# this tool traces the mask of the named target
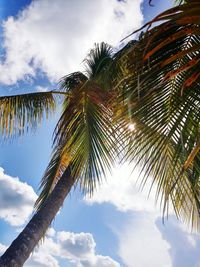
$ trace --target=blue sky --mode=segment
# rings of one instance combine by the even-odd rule
[[[130,169],[126,166],[114,168],[112,176],[108,176],[107,182],[95,193],[92,199],[83,196],[77,191],[71,193],[70,197],[66,200],[63,208],[53,223],[45,241],[24,266],[31,267],[134,267],[194,267],[200,266],[200,257],[198,252],[200,248],[200,237],[196,234],[191,234],[187,228],[175,219],[173,213],[169,215],[168,221],[163,226],[160,211],[154,204],[153,194],[147,199],[146,189],[141,193],[135,183],[138,173],[137,169],[130,177]],[[136,0],[119,1],[115,0],[78,0],[74,1],[62,0],[39,0],[35,1],[27,0],[0,0],[0,17],[1,21],[0,30],[1,39],[0,52],[0,95],[7,95],[35,91],[49,90],[56,87],[56,83],[60,77],[73,71],[82,70],[82,61],[95,42],[105,41],[117,48],[121,45],[119,41],[126,35],[163,10],[173,5],[172,1],[153,0],[154,7],[148,7],[148,1]],[[35,133],[31,133],[12,141],[1,142],[0,165],[0,250],[1,254],[29,219],[31,215],[34,202],[37,197],[39,182],[50,158],[52,139],[52,133],[59,114],[59,109],[51,118],[40,126]]]

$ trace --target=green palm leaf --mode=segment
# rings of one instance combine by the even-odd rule
[[[106,175],[114,160],[114,154],[113,150],[114,140],[112,136],[114,132],[114,128],[112,125],[112,112],[109,108],[107,102],[108,100],[101,99],[100,88],[95,84],[88,82],[86,91],[84,90],[77,91],[77,95],[70,102],[65,109],[56,129],[55,138],[55,142],[63,145],[63,153],[70,155],[71,161],[71,170],[75,177],[79,177],[81,187],[90,192],[96,187],[96,184],[101,182],[101,178]],[[104,98],[105,94],[103,94]]]
[[[29,128],[34,129],[41,121],[44,116],[48,117],[51,112],[55,110],[55,101],[51,92],[43,92],[39,93],[33,93],[18,95],[0,97],[0,131],[3,137],[9,137],[24,134]]]
[[[144,184],[150,175],[153,181],[157,186],[157,197],[161,196],[161,203],[164,208],[164,213],[168,208],[169,202],[171,202],[178,217],[183,218],[195,228],[199,228],[200,224],[199,215],[200,217],[200,154],[199,150],[200,132],[200,77],[199,73],[200,63],[200,39],[199,35],[200,13],[199,1],[191,1],[183,5],[178,6],[164,12],[148,23],[144,26],[150,26],[156,22],[164,22],[142,34],[139,41],[124,51],[121,56],[118,63],[125,72],[122,82],[120,86],[122,97],[127,106],[123,115],[129,120],[131,119],[135,125],[135,129],[128,145],[127,159],[141,165],[144,174],[142,182]]]

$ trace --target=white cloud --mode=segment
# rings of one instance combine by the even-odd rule
[[[66,231],[59,232],[55,232],[55,236],[52,238],[47,237],[40,245],[31,256],[25,264],[24,266],[29,267],[60,267],[59,263],[61,259],[62,261],[74,263],[76,267],[120,267],[119,263],[118,263],[108,256],[104,256],[96,254],[96,244],[91,233],[82,233],[64,232]],[[0,243],[0,253],[4,252],[7,247]]]
[[[111,257],[105,256],[97,255],[94,260],[95,261],[87,260],[82,260],[80,265],[78,266],[83,267],[120,267],[120,266],[117,262],[110,258]]]
[[[75,266],[80,267],[121,267],[118,263],[109,257],[107,256],[97,255],[95,251],[96,244],[91,233],[77,233],[61,231],[62,232],[57,232],[54,238],[46,238],[43,245],[33,255],[29,260],[26,265],[28,267],[34,267],[38,266],[45,267],[58,267],[58,261],[56,261],[55,257],[58,259],[64,259],[75,264]]]
[[[95,267],[120,267],[119,263],[118,263],[109,257],[108,256],[104,256],[98,255],[97,258]],[[87,266],[88,265],[84,266],[87,267]]]
[[[3,169],[1,167],[0,170],[0,218],[4,220],[10,224],[14,226],[19,226],[25,223],[25,222],[28,218],[32,212],[34,203],[37,197],[36,193],[34,192],[33,188],[26,183],[21,182],[18,178],[14,178],[10,176],[5,174]]]
[[[125,1],[109,0],[81,0],[73,1],[59,0],[55,1],[47,0],[35,0],[24,10],[19,14],[17,18],[10,17],[3,24],[3,47],[6,53],[5,59],[0,65],[0,74],[1,72],[0,82],[8,85],[13,84],[20,80],[27,78],[27,75],[35,76],[39,69],[45,73],[51,80],[55,80],[68,73],[80,69],[80,64],[86,55],[89,49],[93,47],[94,43],[104,41],[114,45],[118,44],[120,40],[135,29],[142,25],[142,14],[140,8],[141,0],[129,0]]]
[[[59,262],[55,257],[55,255],[59,256],[59,248],[57,243],[51,238],[45,238],[44,242],[41,242],[40,246],[36,249],[34,253],[33,253],[25,264],[26,267],[60,267]]]
[[[163,239],[168,242],[170,246],[169,253],[171,257],[173,267],[186,267],[190,266],[199,267],[200,265],[200,256],[199,252],[200,248],[200,238],[199,234],[189,233],[186,228],[181,225],[175,218],[175,217],[170,216],[169,220],[166,223],[165,228],[162,224],[160,219],[158,217],[155,223],[161,234]]]
[[[48,88],[46,87],[40,86],[36,86],[36,91],[39,92],[47,92],[48,90]]]
[[[57,233],[57,237],[58,243],[60,247],[60,253],[63,257],[68,259],[76,263],[78,267],[120,267],[119,263],[118,263],[109,257],[107,256],[97,255],[95,252],[96,244],[91,233],[78,233],[66,232],[62,231]]]
[[[172,216],[170,216],[168,221],[166,221],[164,226],[160,217],[156,217],[152,214],[145,212],[140,212],[136,214],[133,214],[128,223],[124,225],[120,231],[118,231],[119,245],[119,254],[126,266],[131,267],[135,266],[140,267],[147,267],[151,266],[158,267],[185,267],[192,266],[196,267],[200,266],[200,257],[199,253],[200,247],[200,239],[199,235],[188,233],[176,219]]]
[[[95,247],[96,245],[92,236],[90,233],[81,233],[77,234],[70,232],[66,232],[62,231],[64,232],[58,232],[57,237],[57,238],[59,242],[63,257],[72,257],[77,259],[77,261],[80,257],[82,259],[86,259],[95,253]]]
[[[8,248],[6,246],[0,243],[0,254],[1,254]]]
[[[170,245],[167,241],[162,238],[162,236],[155,223],[155,217],[149,213],[145,212],[143,213],[139,213],[130,220],[118,234],[119,238],[119,254],[126,265],[129,267],[137,266],[138,267],[147,267],[151,266],[158,267],[172,267],[171,262],[171,258],[169,253]]]
[[[125,164],[122,166],[118,166],[113,169],[113,173],[107,177],[107,181],[102,184],[100,188],[96,191],[92,197],[86,196],[85,200],[87,204],[99,203],[99,204],[108,202],[114,205],[118,210],[123,212],[132,211],[144,211],[153,212],[159,214],[158,209],[156,209],[155,201],[154,196],[155,192],[155,188],[152,188],[152,192],[148,198],[148,194],[151,183],[150,179],[142,192],[139,186],[139,183],[136,183],[139,175],[139,170],[137,169],[132,173],[132,169],[129,165]]]
[[[47,230],[46,236],[47,235],[49,237],[54,237],[56,233],[55,229],[51,227]]]

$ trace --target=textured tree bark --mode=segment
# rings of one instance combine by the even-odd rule
[[[52,192],[44,204],[44,206],[35,214],[27,225],[24,229],[12,243],[10,246],[0,258],[0,267],[21,267],[25,262],[33,251],[35,247],[43,236],[62,205],[66,196],[67,196],[71,189],[75,181],[74,177],[71,177],[69,167],[64,173]]]

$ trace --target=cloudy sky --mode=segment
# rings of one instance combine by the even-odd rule
[[[141,192],[137,183],[138,169],[130,175],[130,168],[124,165],[115,167],[112,175],[108,176],[107,182],[94,194],[93,198],[84,197],[78,192],[73,192],[65,202],[64,206],[49,230],[45,240],[26,263],[25,267],[172,267],[200,267],[200,239],[198,235],[190,232],[182,223],[177,221],[172,212],[169,216],[169,220],[163,224],[160,210],[155,205],[153,194],[147,198],[148,187]],[[154,0],[154,7],[148,7],[148,0],[73,0],[0,0],[0,95],[7,95],[35,91],[45,91],[56,87],[56,83],[61,76],[83,68],[82,61],[95,42],[106,41],[117,49],[124,44],[119,41],[128,34],[161,11],[173,5],[171,0],[162,1]],[[50,157],[51,149],[53,128],[59,115],[58,111],[36,131],[11,142],[1,142],[0,161],[0,252],[1,254],[22,229],[32,214],[33,205],[38,193],[38,185]]]

